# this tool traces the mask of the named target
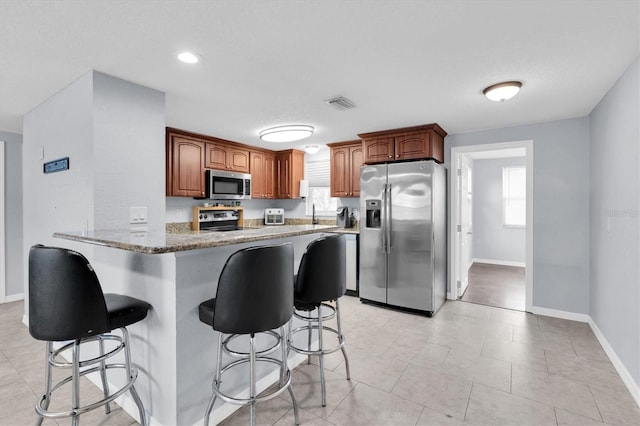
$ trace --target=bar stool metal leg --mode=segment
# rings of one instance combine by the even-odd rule
[[[76,411],[80,406],[79,391],[79,381],[80,379],[79,374],[80,366],[79,368],[80,347],[80,340],[75,340],[73,344],[72,353],[72,421],[72,426],[79,426],[79,417]]]
[[[298,407],[297,401],[295,396],[291,382],[291,373],[288,367],[288,346],[286,343],[287,341],[285,333],[284,327],[281,327],[280,330],[282,338],[281,345],[283,367],[282,367],[285,376],[286,376],[288,372],[290,382],[288,386],[288,391],[292,400],[293,407],[294,411],[294,421],[296,426],[300,424],[299,420]],[[283,376],[283,383],[285,378],[288,378]]]
[[[103,359],[100,363],[101,370],[100,373],[103,389],[103,393],[105,400],[109,395],[109,389],[107,380],[106,375],[106,361]],[[100,355],[101,359],[104,355],[104,343],[103,339],[100,335],[98,338],[99,343]],[[110,409],[110,405],[108,402],[105,406],[105,414],[110,414],[111,410]]]
[[[131,367],[130,344],[129,335],[127,329],[123,327],[120,329],[123,335],[125,356],[126,370],[130,381],[134,379],[137,374]],[[144,407],[140,398],[133,384],[129,389],[130,392],[138,409],[140,418],[140,424],[143,426],[147,426],[148,422]]]
[[[312,320],[310,317],[308,320],[308,350],[311,351],[312,333]],[[307,363],[308,365],[311,364],[311,355],[308,355],[307,359]]]
[[[340,312],[339,305],[339,300],[337,299],[335,300],[336,306],[336,315],[337,325],[338,337],[341,344],[342,344],[341,349],[345,362],[346,374],[347,380],[350,380],[350,369],[349,362],[344,345],[344,337],[341,330]]]
[[[322,311],[322,303],[318,308],[318,331],[319,359],[321,379],[322,406],[325,407],[326,405],[326,388],[324,367],[323,342],[323,338]]]
[[[221,385],[221,371],[222,367],[223,345],[223,333],[218,333],[218,355],[216,371],[213,381],[212,388],[213,390],[217,385],[218,389]],[[213,406],[214,406],[217,396],[216,392],[214,391],[205,411],[204,424],[205,426],[209,426],[209,421]]]
[[[50,402],[51,398],[52,376],[52,371],[50,362],[50,358],[53,352],[52,342],[46,342],[45,350],[46,354],[45,361],[45,391],[42,398],[44,401],[40,404],[45,410],[48,409]],[[40,426],[43,422],[44,418],[39,415],[36,421],[36,426]]]
[[[255,364],[256,360],[255,351],[255,336],[252,332],[250,335],[250,358],[249,360],[250,366],[250,422],[251,426],[255,426],[255,399],[256,395],[255,384]]]

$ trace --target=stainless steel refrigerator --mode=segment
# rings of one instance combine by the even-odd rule
[[[436,312],[446,299],[446,172],[443,166],[433,161],[416,161],[412,162],[362,166],[360,176],[361,203],[359,296],[365,301],[372,301],[425,312],[429,316]]]

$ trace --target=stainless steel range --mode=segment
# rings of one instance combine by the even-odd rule
[[[198,216],[199,231],[229,231],[241,229],[238,223],[239,221],[239,214],[237,210],[209,210],[205,211],[201,211]]]

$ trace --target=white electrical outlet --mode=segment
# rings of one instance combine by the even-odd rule
[[[130,224],[143,224],[147,223],[147,207],[130,207]]]

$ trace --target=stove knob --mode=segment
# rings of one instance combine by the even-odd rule
[[[204,216],[204,219],[208,219],[208,215],[206,213]]]
[[[201,220],[203,219],[203,215],[201,213],[199,216],[200,221]]]

